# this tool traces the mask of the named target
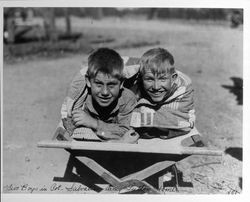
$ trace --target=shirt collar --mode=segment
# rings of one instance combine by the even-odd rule
[[[97,114],[95,115],[99,116],[98,112],[96,111],[93,105],[92,98],[92,97],[89,93],[85,102],[84,107],[90,111],[92,113]],[[110,114],[112,114],[118,111],[119,109],[119,101],[118,99],[118,103],[115,107]]]

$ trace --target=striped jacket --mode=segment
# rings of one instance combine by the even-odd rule
[[[194,97],[194,91],[192,85],[191,79],[186,75],[180,71],[176,71],[178,75],[172,88],[172,94],[163,102],[159,104],[154,104],[150,103],[147,99],[145,99],[141,91],[142,87],[134,85],[133,90],[140,97],[136,107],[132,115],[131,126],[137,128],[142,127],[146,127],[166,129],[189,131],[194,127],[195,120]]]

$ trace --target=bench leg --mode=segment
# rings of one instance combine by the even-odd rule
[[[177,162],[171,161],[161,161],[163,162],[159,162],[152,165],[142,170],[127,176],[126,176],[122,178],[122,181],[134,179],[141,180],[143,180],[148,177],[151,176],[156,173],[176,163]]]
[[[146,182],[136,179],[130,179],[122,180],[118,178],[100,165],[92,159],[91,159],[87,157],[76,157],[77,159],[83,163],[106,181],[116,189],[119,190],[125,189],[128,187],[136,186],[137,187],[148,193],[153,194],[159,194],[159,191],[150,185]]]
[[[120,183],[122,182],[122,181],[111,173],[96,162],[93,160],[87,157],[76,157],[77,159],[83,163],[92,170],[98,175],[101,177],[110,184],[115,187],[116,186]]]

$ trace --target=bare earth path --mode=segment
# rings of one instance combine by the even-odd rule
[[[237,84],[242,82],[243,76],[242,64],[243,46],[242,30],[229,28],[229,26],[209,25],[198,25],[182,22],[133,21],[125,20],[106,19],[100,22],[91,23],[87,20],[74,19],[73,27],[87,35],[101,35],[114,38],[114,42],[102,45],[114,47],[133,41],[159,41],[159,46],[169,49],[173,53],[176,63],[176,68],[187,73],[193,80],[196,96],[197,127],[207,140],[209,147],[226,150],[227,154],[222,159],[202,156],[191,156],[178,164],[178,168],[183,172],[185,180],[193,182],[194,188],[188,193],[236,193],[241,192],[242,173],[242,159],[240,154],[242,150],[242,104],[240,99],[242,92]],[[63,176],[68,158],[68,153],[62,150],[36,148],[37,141],[51,138],[60,117],[60,106],[66,92],[66,87],[73,75],[79,69],[82,62],[86,64],[87,54],[77,54],[66,58],[56,59],[38,59],[34,61],[21,61],[14,64],[4,64],[3,71],[3,182],[3,191],[9,193],[18,192],[27,193],[34,192],[59,193],[63,192],[69,193],[65,187],[71,187],[73,183],[67,182],[53,182],[53,178]],[[143,52],[152,47],[146,46],[138,48],[117,49],[121,55],[140,56]],[[93,193],[84,189],[80,191],[71,191],[77,193]],[[53,187],[54,183],[60,188]]]

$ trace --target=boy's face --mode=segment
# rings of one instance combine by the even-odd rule
[[[153,103],[157,103],[162,101],[170,91],[173,82],[176,77],[177,74],[175,73],[171,75],[170,73],[160,73],[160,74],[156,72],[154,73],[149,69],[147,69],[142,76],[142,80],[144,89],[147,94],[150,98]]]
[[[118,79],[110,75],[105,74],[101,72],[98,72],[95,78],[90,78],[90,80],[87,76],[86,78],[87,85],[90,89],[91,87],[91,91],[92,99],[94,99],[100,107],[107,107],[111,105],[118,97],[120,92],[120,90],[122,87],[122,82]]]

